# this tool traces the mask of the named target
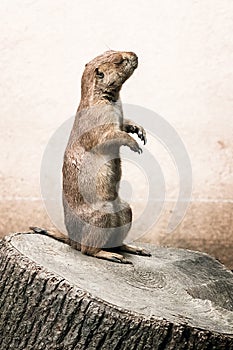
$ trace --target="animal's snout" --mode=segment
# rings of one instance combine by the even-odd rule
[[[132,60],[132,64],[134,68],[137,68],[138,64],[138,58],[135,54],[135,56]]]
[[[127,52],[124,54],[124,58],[128,59],[131,63],[134,68],[137,68],[138,64],[138,59],[137,55],[133,52]]]

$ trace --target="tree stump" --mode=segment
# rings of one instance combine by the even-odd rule
[[[1,260],[0,267],[0,335],[0,350],[36,350],[43,349],[50,350],[97,349],[116,350],[125,349],[129,350],[152,349],[209,349],[233,349],[233,274],[218,262],[206,254],[181,249],[165,248],[148,245],[143,245],[152,251],[152,257],[144,257],[124,254],[132,261],[133,265],[118,264],[86,256],[64,244],[46,236],[35,234],[14,234],[3,239],[0,243]]]

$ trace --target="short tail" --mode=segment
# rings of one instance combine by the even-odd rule
[[[36,233],[48,236],[53,238],[64,243],[69,244],[70,244],[70,240],[69,237],[57,230],[47,230],[42,228],[36,227],[32,227],[32,226],[28,228],[35,232]]]

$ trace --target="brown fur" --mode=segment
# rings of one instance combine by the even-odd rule
[[[117,247],[130,252],[139,253],[143,255],[150,255],[144,250],[122,244],[131,226],[132,218],[132,212],[130,206],[119,198],[118,189],[121,176],[121,163],[119,149],[122,145],[128,146],[131,150],[140,153],[141,149],[138,144],[127,132],[136,133],[146,143],[145,129],[128,120],[124,122],[122,107],[119,95],[122,85],[132,74],[137,65],[137,56],[131,52],[124,52],[108,51],[86,64],[81,83],[81,99],[65,153],[63,167],[63,200],[65,223],[69,237],[69,244],[74,248],[80,250],[85,254],[120,262],[128,262],[122,255],[109,252],[102,249]]]

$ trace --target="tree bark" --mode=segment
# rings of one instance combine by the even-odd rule
[[[218,262],[206,254],[186,250],[142,245],[152,251],[152,257],[144,257],[124,254],[134,265],[118,264],[86,256],[64,244],[45,236],[34,234],[14,234],[3,239],[0,243],[1,262],[0,267],[0,350],[31,350],[60,350],[89,349],[114,350],[167,349],[224,350],[233,349],[233,274]]]

